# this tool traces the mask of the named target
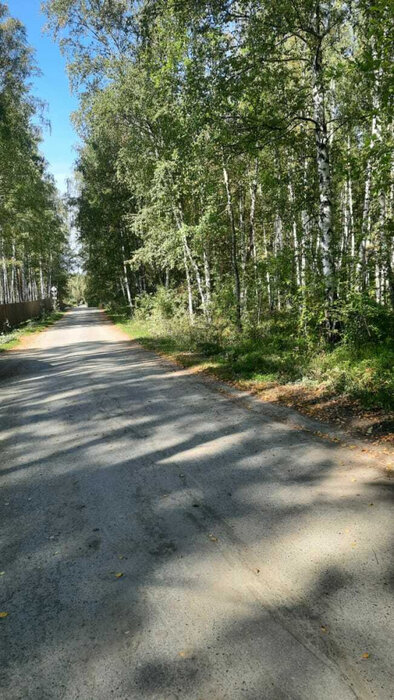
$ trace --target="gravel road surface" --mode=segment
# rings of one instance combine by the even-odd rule
[[[48,331],[32,337],[23,348],[0,357],[0,514],[1,542],[0,611],[9,615],[0,618],[2,700],[109,700],[143,699],[174,700],[338,700],[394,697],[394,646],[392,547],[392,483],[379,462],[371,463],[359,448],[348,449],[281,421],[262,403],[258,406],[216,384],[196,378],[127,340],[98,310],[79,309],[68,313]]]

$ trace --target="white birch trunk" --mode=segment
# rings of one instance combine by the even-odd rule
[[[5,249],[4,242],[2,237],[0,237],[0,254],[2,266],[2,299],[3,303],[9,303],[8,280],[7,269],[5,253]]]
[[[296,279],[298,289],[300,289],[302,285],[301,264],[300,253],[300,249],[298,237],[298,232],[296,218],[294,212],[295,203],[295,199],[293,187],[291,181],[288,186],[289,188],[290,201],[293,209],[293,215],[292,232],[293,238],[294,256]]]
[[[230,223],[231,233],[231,252],[234,280],[236,307],[236,324],[239,331],[243,330],[242,329],[241,302],[241,289],[237,255],[237,239],[234,215],[228,172],[224,164],[223,165],[223,175],[227,199],[227,211]]]
[[[186,235],[183,235],[183,239],[184,247],[185,251],[194,271],[195,277],[203,311],[205,318],[208,315],[207,310],[207,305],[201,276],[198,265],[194,259],[189,246]]]
[[[325,97],[323,81],[322,48],[319,40],[315,53],[313,65],[313,87],[312,92],[314,111],[316,151],[319,195],[319,239],[322,257],[322,268],[325,288],[326,304],[326,320],[329,327],[331,325],[330,310],[336,296],[336,280],[334,260],[332,220],[331,183],[331,175],[329,145],[326,116]]]
[[[194,259],[188,243],[187,237],[183,229],[183,214],[180,204],[178,207],[174,207],[174,215],[177,226],[181,234],[184,252],[192,267],[196,280],[198,290],[204,315],[207,319],[208,315],[206,300],[201,277],[198,265]],[[191,280],[189,268],[185,266],[185,273],[187,268],[187,276],[186,274],[188,288],[191,287]],[[190,299],[192,299],[189,294],[189,311],[190,309]]]
[[[45,298],[44,275],[43,277],[42,261],[40,257],[39,264],[39,274],[40,294],[40,298],[43,299]]]
[[[123,241],[121,242],[122,262],[123,278],[123,282],[125,293],[125,297],[132,313],[134,307],[131,292],[128,278],[127,267],[125,248]]]
[[[249,232],[248,255],[252,258],[253,264],[255,294],[255,298],[257,306],[257,322],[260,323],[260,311],[261,313],[260,305],[260,282],[258,273],[257,260],[256,235],[255,230],[256,205],[258,182],[257,184],[258,164],[257,158],[255,161],[255,166],[252,181],[250,187],[250,203],[249,226]]]
[[[272,288],[271,278],[269,270],[268,261],[269,257],[268,256],[268,248],[266,232],[265,227],[263,227],[263,242],[264,256],[266,264],[266,274],[265,274],[267,290],[267,294],[269,307],[271,311],[274,309],[274,304]]]
[[[208,256],[204,246],[203,253],[204,267],[205,289],[205,295],[207,310],[207,315],[209,322],[211,319],[211,277],[209,261]]]
[[[191,280],[189,271],[187,255],[185,247],[184,240],[183,241],[183,253],[185,272],[187,286],[188,298],[188,306],[189,318],[191,325],[194,323],[194,317],[193,300]]]

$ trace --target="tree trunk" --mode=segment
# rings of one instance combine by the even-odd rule
[[[293,187],[291,181],[289,184],[289,190],[290,200],[293,211],[292,216],[293,220],[292,227],[293,240],[294,254],[294,260],[296,277],[296,281],[298,290],[302,287],[301,270],[301,266],[300,249],[298,237],[297,223],[296,219],[295,210],[295,197]]]
[[[255,168],[252,180],[250,187],[250,204],[249,227],[249,231],[248,254],[250,258],[251,256],[255,264],[256,258],[255,226],[256,197],[257,193],[257,184],[258,163],[256,158],[255,164]]]
[[[9,303],[8,277],[7,272],[6,257],[4,241],[2,237],[0,237],[0,252],[2,267],[2,299],[3,303]]]
[[[39,272],[40,292],[40,298],[43,299],[45,298],[44,275],[43,277],[42,261],[40,257],[39,264]]]
[[[190,274],[188,266],[187,253],[186,254],[185,242],[183,238],[183,253],[185,272],[186,280],[187,284],[188,298],[188,307],[190,323],[193,324],[194,322],[193,298]]]
[[[263,227],[263,249],[266,269],[266,273],[265,275],[266,279],[267,291],[268,305],[271,312],[274,310],[274,303],[272,286],[271,277],[269,270],[268,261],[268,248],[267,237],[265,227]]]
[[[123,275],[124,287],[126,294],[127,301],[131,312],[133,311],[133,302],[129,283],[127,269],[125,249],[123,242],[121,244],[122,255],[123,261],[122,259]]]
[[[207,318],[207,308],[206,299],[204,291],[201,277],[198,265],[194,259],[189,246],[186,235],[183,235],[184,248],[194,271],[195,276],[198,290],[200,297],[204,316]]]
[[[361,235],[357,264],[357,274],[359,285],[359,289],[364,290],[366,282],[365,270],[366,264],[366,252],[370,236],[370,215],[371,193],[371,189],[372,167],[370,158],[368,158],[366,172],[366,176],[364,190],[364,196],[362,216]]]
[[[382,190],[379,194],[379,200],[380,214],[376,233],[375,250],[375,298],[378,303],[383,303],[384,289],[386,285],[385,272],[383,259],[385,244],[385,233],[386,211],[386,199],[385,194]]]
[[[259,274],[258,276],[257,259],[256,239],[255,230],[255,219],[256,207],[257,189],[258,185],[257,181],[258,167],[258,162],[256,158],[255,164],[255,168],[252,181],[250,187],[250,201],[249,228],[248,256],[252,258],[253,264],[254,281],[255,291],[255,296],[257,307],[257,322],[260,322]]]
[[[211,277],[209,261],[206,250],[204,246],[203,253],[204,266],[205,288],[205,294],[207,310],[207,317],[210,322],[211,320]]]
[[[194,272],[204,315],[207,319],[207,308],[205,295],[198,265],[194,259],[188,243],[187,237],[183,230],[183,212],[180,204],[174,207],[174,215],[177,227],[181,234],[184,252],[189,260]],[[191,284],[191,280],[189,268],[187,266],[187,280],[188,288]],[[190,295],[189,297],[189,313],[190,311]]]
[[[237,239],[234,215],[228,173],[224,163],[223,166],[223,175],[227,198],[227,210],[230,223],[231,233],[231,254],[233,270],[236,306],[236,324],[237,328],[241,333],[242,329],[241,306],[241,291],[240,278],[237,255]]]
[[[242,274],[240,275],[241,287],[241,311],[243,316],[247,307],[248,284],[247,281],[247,274],[246,270],[248,255],[248,244],[245,227],[245,193],[242,188],[239,199],[239,221],[240,243],[240,248],[241,270]]]
[[[329,144],[326,116],[325,95],[323,81],[322,46],[320,38],[316,47],[313,64],[313,88],[312,92],[314,111],[316,152],[317,163],[319,198],[319,234],[322,257],[322,267],[325,290],[326,310],[325,310],[327,330],[330,336],[333,330],[332,310],[336,297],[336,276],[334,259],[332,220],[331,183],[331,174]],[[319,23],[319,17],[316,22]]]

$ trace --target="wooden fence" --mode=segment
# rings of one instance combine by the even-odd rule
[[[50,298],[39,300],[5,304],[0,304],[0,332],[4,332],[11,328],[15,327],[27,320],[39,317],[43,311],[52,311],[52,302]]]

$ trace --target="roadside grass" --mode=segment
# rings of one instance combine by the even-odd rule
[[[208,374],[254,393],[269,401],[276,401],[295,408],[318,419],[333,421],[369,436],[390,435],[394,440],[394,343],[390,340],[379,343],[366,343],[360,347],[345,343],[333,347],[309,341],[294,333],[286,323],[267,321],[255,335],[246,333],[240,337],[229,331],[214,332],[203,325],[190,326],[184,319],[165,320],[160,318],[132,319],[121,313],[109,312],[110,318],[132,338],[148,349],[168,357],[184,367]]]
[[[40,332],[52,325],[63,316],[63,312],[57,311],[45,314],[39,318],[35,319],[30,319],[20,325],[16,328],[9,331],[9,332],[0,334],[0,353],[10,350],[18,346],[23,339],[26,336]]]

